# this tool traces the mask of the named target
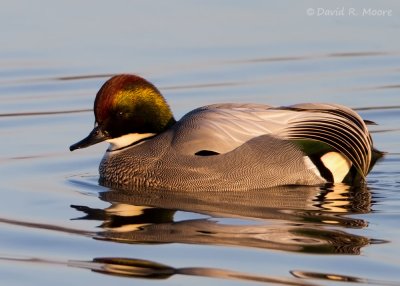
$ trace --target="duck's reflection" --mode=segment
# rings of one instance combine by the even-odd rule
[[[73,267],[84,268],[103,274],[135,278],[156,279],[167,279],[174,275],[185,275],[224,279],[248,281],[266,283],[270,286],[270,283],[277,284],[281,284],[295,286],[314,286],[317,284],[312,284],[305,281],[301,281],[295,278],[287,278],[268,276],[262,276],[256,275],[224,269],[201,267],[195,267],[175,268],[171,266],[152,261],[132,258],[100,257],[102,258],[96,258],[91,261],[69,261],[68,265]]]
[[[350,233],[345,229],[366,227],[367,222],[361,219],[353,218],[348,215],[370,212],[371,194],[366,188],[352,188],[345,185],[337,185],[328,188],[308,187],[282,187],[260,191],[236,192],[160,192],[160,190],[137,190],[128,192],[112,190],[100,194],[100,199],[112,203],[107,209],[95,209],[85,206],[71,206],[86,214],[81,219],[102,221],[100,230],[95,237],[99,239],[125,243],[180,243],[237,246],[311,253],[338,254],[359,254],[362,247],[378,241]],[[206,215],[206,218],[179,220],[175,218],[178,211],[188,212]],[[226,218],[235,218],[239,220],[231,220]]]

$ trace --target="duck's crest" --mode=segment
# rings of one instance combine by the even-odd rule
[[[104,83],[98,92],[95,99],[94,104],[94,110],[97,123],[102,121],[107,118],[110,112],[110,109],[114,108],[116,104],[120,103],[123,97],[122,92],[127,91],[135,91],[146,92],[147,95],[151,90],[160,94],[157,88],[152,84],[143,78],[136,75],[126,74],[121,74],[112,77]]]
[[[126,74],[122,74],[110,78],[101,88],[97,94],[94,104],[95,119],[98,124],[107,126],[111,121],[115,123],[120,122],[119,126],[111,128],[114,129],[124,129],[123,132],[119,132],[118,135],[124,135],[130,133],[159,133],[174,124],[175,120],[171,111],[166,101],[157,88],[152,84],[139,76]],[[121,126],[127,124],[131,126]]]

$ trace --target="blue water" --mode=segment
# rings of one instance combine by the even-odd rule
[[[195,1],[44,1],[35,2],[4,1],[0,10],[0,135],[2,139],[0,154],[1,195],[0,206],[0,285],[130,285],[134,284],[147,285],[255,285],[259,284],[308,285],[400,285],[400,178],[400,39],[400,4],[395,1],[366,1],[349,4],[345,0],[322,3],[315,1],[203,1],[199,4]],[[365,118],[377,123],[371,130],[376,147],[388,153],[369,174],[366,188],[354,189],[339,184],[330,189],[308,188],[284,188],[255,193],[209,194],[124,193],[99,186],[97,166],[107,146],[103,143],[71,154],[67,147],[88,134],[95,120],[91,111],[95,94],[104,81],[115,73],[135,73],[144,76],[158,87],[167,99],[177,118],[196,107],[216,102],[252,102],[282,105],[303,102],[335,102],[355,108]],[[392,16],[351,16],[346,14],[351,7],[360,13],[366,8],[392,10]],[[310,9],[344,9],[344,16],[307,16]]]

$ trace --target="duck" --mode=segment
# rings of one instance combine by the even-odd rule
[[[383,153],[374,148],[372,139],[367,127],[374,122],[362,119],[353,109],[342,105],[330,103],[304,103],[277,107],[265,104],[243,103],[222,103],[203,106],[190,111],[179,120],[175,119],[170,107],[160,91],[151,83],[138,75],[130,74],[119,74],[110,78],[101,86],[94,101],[95,126],[86,138],[70,146],[70,151],[87,147],[105,141],[110,144],[99,165],[99,183],[104,186],[119,189],[130,190],[146,188],[183,191],[241,191],[295,185],[311,186],[342,183],[355,184],[365,183],[367,175]]]

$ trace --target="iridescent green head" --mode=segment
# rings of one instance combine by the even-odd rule
[[[98,92],[94,103],[95,127],[88,137],[70,147],[71,151],[79,148],[83,148],[103,141],[121,137],[128,134],[159,134],[174,124],[175,120],[171,111],[166,101],[156,87],[146,80],[138,76],[134,75],[123,74],[112,77],[102,86]]]

